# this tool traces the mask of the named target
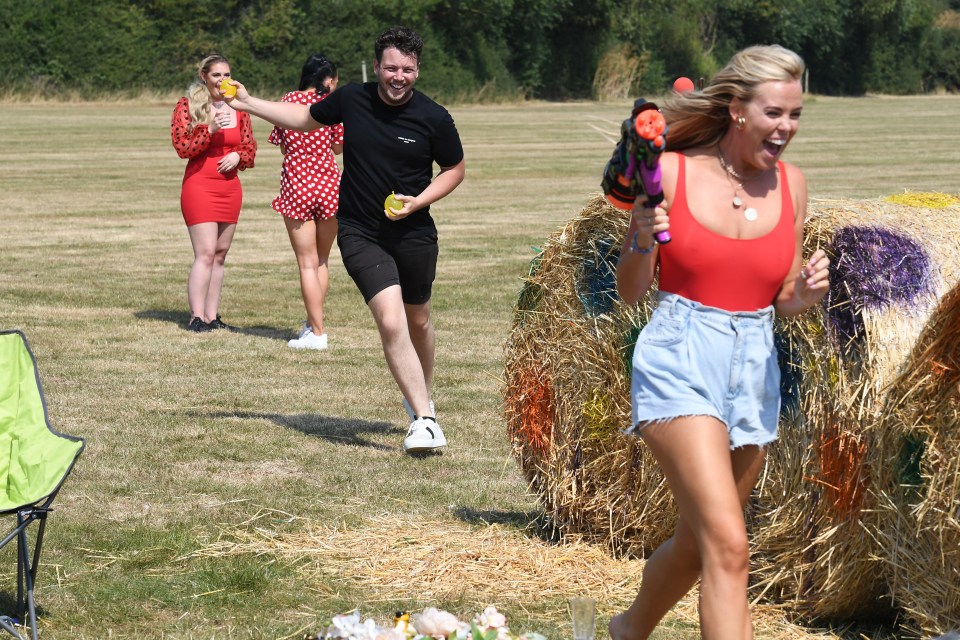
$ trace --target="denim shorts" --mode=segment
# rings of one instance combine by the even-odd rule
[[[754,312],[731,312],[703,305],[674,294],[660,292],[658,305],[638,338],[634,352],[631,387],[633,425],[627,433],[641,431],[646,424],[686,416],[712,416],[727,425],[731,449],[747,445],[763,446],[775,440],[780,410],[780,375],[773,335],[773,306]]]

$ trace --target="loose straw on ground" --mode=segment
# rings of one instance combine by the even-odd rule
[[[553,602],[556,609],[545,612],[554,619],[567,620],[566,601],[571,596],[587,594],[597,599],[602,620],[624,609],[635,596],[644,561],[612,557],[597,546],[573,538],[562,544],[547,542],[531,533],[497,525],[475,526],[453,521],[413,521],[387,515],[369,516],[350,527],[296,519],[297,531],[277,532],[274,512],[266,510],[243,525],[221,525],[218,539],[178,560],[254,556],[291,565],[307,580],[333,575],[368,593],[365,604],[375,606],[377,602],[405,600],[424,606],[436,606],[439,599],[454,599],[471,608],[471,612],[450,612],[462,616],[492,604],[509,615],[511,610],[526,610],[532,605]],[[780,609],[758,606],[754,617],[757,637],[785,640],[842,637],[824,630],[806,629],[789,623]],[[696,624],[695,591],[674,609],[670,616]],[[362,613],[376,618],[369,605]]]

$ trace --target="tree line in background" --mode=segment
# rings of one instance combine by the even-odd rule
[[[180,91],[194,78],[196,61],[214,51],[230,58],[235,77],[266,98],[296,87],[301,64],[309,54],[322,52],[339,66],[342,82],[361,81],[364,63],[372,80],[373,39],[385,27],[400,23],[417,30],[425,39],[419,88],[442,101],[476,102],[524,99],[609,99],[661,93],[680,75],[709,78],[736,50],[751,44],[779,43],[800,53],[809,65],[809,91],[829,95],[906,94],[960,90],[960,0],[217,0],[0,0],[0,95],[72,95],[86,98]]]

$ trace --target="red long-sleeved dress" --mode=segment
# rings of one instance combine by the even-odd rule
[[[188,159],[181,192],[181,210],[187,226],[205,222],[234,223],[238,221],[242,200],[242,189],[237,171],[253,167],[257,146],[253,137],[252,126],[249,115],[244,112],[237,112],[236,126],[229,128],[221,128],[211,135],[206,124],[197,125],[189,132],[190,117],[187,97],[183,97],[178,102],[173,113],[171,125],[171,136],[173,145],[179,156]],[[217,169],[218,163],[224,156],[233,151],[239,152],[240,158],[238,167],[222,175]]]

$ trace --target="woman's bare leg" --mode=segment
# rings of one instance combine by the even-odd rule
[[[213,318],[206,318],[206,299],[209,288],[217,241],[217,223],[210,222],[191,225],[187,227],[194,254],[194,260],[188,278],[187,286],[188,300],[191,318],[198,317],[206,323]]]
[[[204,302],[204,311],[207,322],[212,322],[218,315],[224,276],[224,269],[225,259],[232,243],[236,227],[236,223],[217,223],[217,233],[210,273],[209,282]]]
[[[702,636],[708,640],[734,638],[738,640],[753,637],[746,595],[749,555],[742,511],[762,468],[765,453],[757,446],[743,447],[731,452],[726,427],[714,419],[702,416],[681,418],[647,427],[642,434],[663,469],[679,507],[680,515],[675,533],[647,560],[639,593],[630,608],[609,622],[612,640],[641,640],[647,638],[662,618],[694,585],[702,573],[700,609]]]
[[[337,222],[335,218],[318,221],[302,221],[284,218],[291,244],[297,259],[300,277],[301,291],[307,315],[307,320],[316,336],[325,333],[323,307],[329,287],[329,256],[337,231]]]

